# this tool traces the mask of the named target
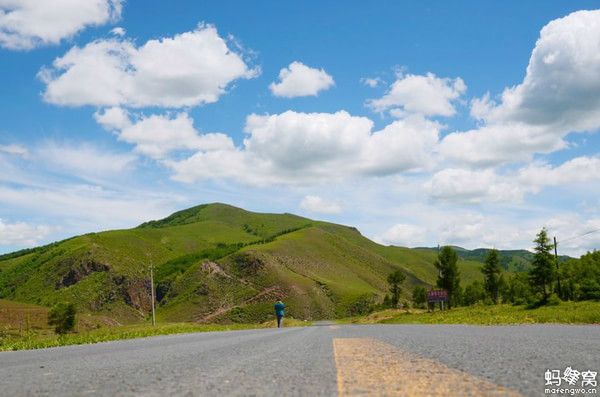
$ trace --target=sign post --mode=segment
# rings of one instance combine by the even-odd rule
[[[441,310],[444,310],[444,303],[448,302],[448,294],[447,290],[441,289],[437,289],[439,290],[431,289],[433,290],[429,290],[427,296],[428,306],[432,305],[431,304],[435,305],[435,303],[440,303],[441,307]]]

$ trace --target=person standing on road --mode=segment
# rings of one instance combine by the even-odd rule
[[[285,314],[285,304],[280,300],[278,300],[275,304],[274,306],[275,312],[277,319],[277,327],[280,328],[282,327],[282,321]]]

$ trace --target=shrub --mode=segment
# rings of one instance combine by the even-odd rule
[[[48,318],[48,324],[55,327],[55,332],[58,334],[65,334],[73,330],[75,326],[75,322],[76,310],[75,305],[71,303],[58,303],[49,311]]]
[[[551,306],[555,306],[559,305],[561,301],[557,294],[554,294],[554,293],[550,295],[546,302],[546,305]]]

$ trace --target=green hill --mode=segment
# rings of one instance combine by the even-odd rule
[[[59,301],[76,302],[80,311],[110,317],[122,323],[146,319],[150,308],[150,287],[149,268],[153,265],[158,304],[157,317],[164,321],[231,322],[251,322],[267,320],[271,314],[273,301],[278,298],[285,299],[292,317],[303,319],[321,319],[360,314],[372,303],[381,301],[387,289],[386,277],[394,270],[401,269],[408,275],[404,290],[407,297],[413,285],[432,285],[436,280],[435,251],[382,246],[362,236],[355,228],[313,220],[289,214],[259,214],[222,204],[207,204],[177,212],[164,219],[144,223],[136,228],[87,234],[45,246],[0,256],[0,298],[49,307]],[[464,283],[481,278],[479,261],[461,260],[459,265]]]
[[[524,272],[530,270],[534,254],[527,250],[498,250],[501,267],[506,271],[511,272]],[[460,258],[470,261],[483,262],[488,253],[492,249],[484,248],[478,248],[473,250],[469,250],[461,247],[453,247],[456,251]],[[437,252],[437,248],[425,247],[414,248],[420,251],[433,252]],[[559,263],[563,263],[573,258],[563,255],[559,257]]]

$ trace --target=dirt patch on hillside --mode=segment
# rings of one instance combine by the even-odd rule
[[[58,289],[68,287],[77,283],[86,277],[96,272],[106,272],[110,270],[110,266],[109,265],[96,260],[87,255],[81,258],[68,259],[59,264],[60,267],[68,268],[67,272],[59,278],[55,285],[55,289]]]

